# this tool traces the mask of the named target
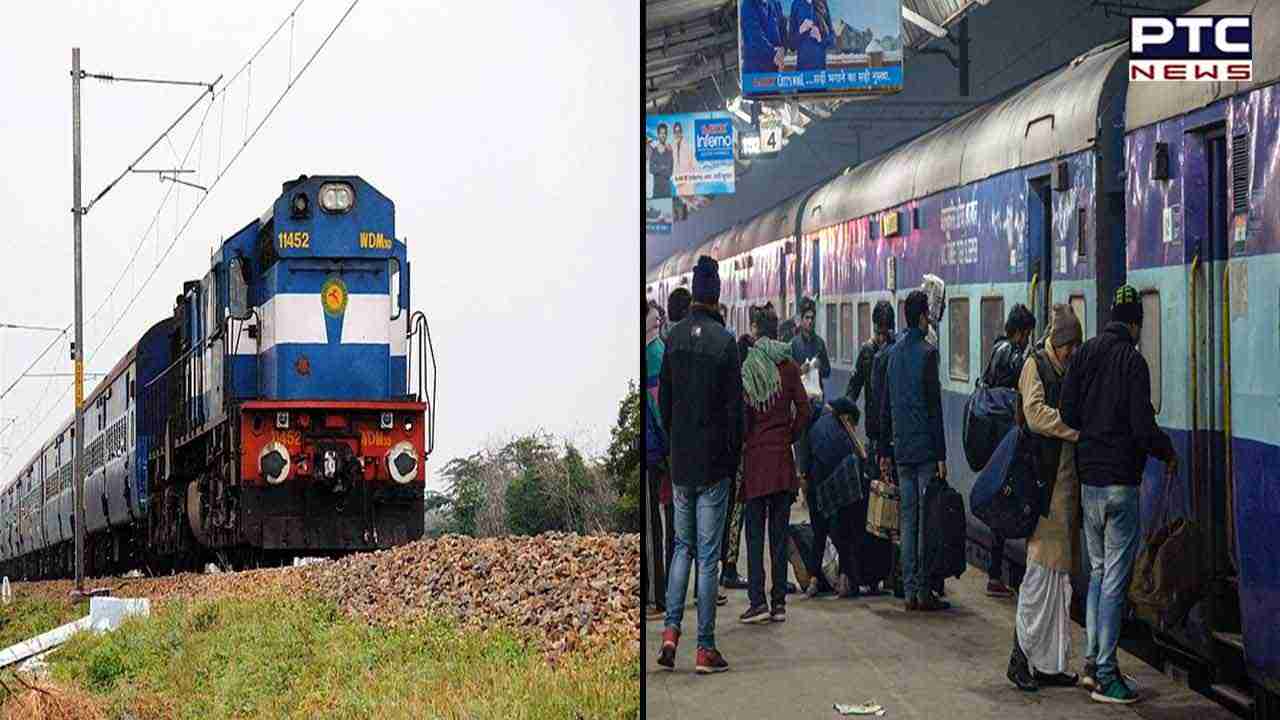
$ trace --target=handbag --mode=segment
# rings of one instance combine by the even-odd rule
[[[1170,520],[1171,482],[1167,477],[1162,482],[1160,520],[1144,540],[1139,550],[1127,594],[1139,618],[1157,627],[1163,628],[1180,624],[1190,609],[1201,597],[1203,586],[1201,567],[1203,540],[1199,526],[1194,520],[1181,517]]]
[[[884,539],[891,540],[897,540],[899,529],[899,510],[900,498],[897,486],[881,480],[873,480],[871,483],[867,522],[867,532]]]

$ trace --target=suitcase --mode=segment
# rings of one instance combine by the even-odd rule
[[[926,542],[924,553],[926,575],[936,582],[948,577],[961,577],[967,564],[965,553],[966,545],[966,519],[963,499],[959,492],[940,479],[934,478],[925,494]]]
[[[899,528],[899,494],[897,486],[878,480],[871,482],[870,497],[867,515],[867,531],[877,537],[891,541],[897,539]]]

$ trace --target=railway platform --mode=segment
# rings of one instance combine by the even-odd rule
[[[737,619],[747,608],[746,590],[723,590],[730,600],[717,614],[717,644],[731,666],[729,672],[705,677],[694,674],[696,619],[692,603],[687,609],[675,673],[655,664],[661,641],[661,620],[645,623],[645,716],[653,720],[696,718],[835,719],[833,703],[854,704],[872,701],[884,707],[884,717],[929,720],[1013,720],[1121,718],[1152,720],[1230,720],[1237,716],[1121,649],[1120,668],[1136,679],[1143,700],[1129,707],[1094,703],[1083,688],[1048,688],[1032,694],[1019,691],[1004,677],[1014,630],[1015,599],[992,599],[985,595],[986,574],[971,565],[961,578],[947,581],[947,598],[954,608],[940,613],[907,613],[892,595],[853,599],[789,597],[785,624],[743,625]],[[1085,640],[1083,628],[1072,623],[1073,670],[1078,672]],[[746,577],[746,545],[739,558],[739,575]],[[791,522],[804,522],[803,512],[797,504]]]

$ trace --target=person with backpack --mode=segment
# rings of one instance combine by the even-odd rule
[[[1092,689],[1091,698],[1098,702],[1128,704],[1138,700],[1133,684],[1117,668],[1117,648],[1130,579],[1140,542],[1139,488],[1149,455],[1164,462],[1167,482],[1177,478],[1178,459],[1168,435],[1157,426],[1151,398],[1150,369],[1136,346],[1144,322],[1142,301],[1136,289],[1125,284],[1115,291],[1110,321],[1099,335],[1082,345],[1063,380],[1061,406],[1062,421],[1080,431],[1076,452],[1078,474],[1081,484],[1085,536],[1091,568],[1086,614],[1088,647],[1081,684]]]
[[[672,328],[667,338],[659,385],[659,413],[668,442],[673,489],[676,546],[668,577],[665,625],[658,664],[673,670],[691,567],[697,557],[697,639],[696,672],[715,673],[726,671],[729,665],[715,645],[715,625],[719,575],[720,545],[730,484],[736,473],[742,450],[743,399],[741,370],[735,343],[718,312],[720,285],[718,262],[704,254],[693,270],[691,314]]]
[[[1052,307],[1050,332],[1041,346],[1034,349],[1024,362],[1018,384],[1026,427],[1036,442],[1036,475],[1041,479],[1051,479],[1048,516],[1040,517],[1026,544],[1026,568],[1017,601],[1014,644],[1006,674],[1012,683],[1023,691],[1035,691],[1044,686],[1075,686],[1079,676],[1067,672],[1070,644],[1071,569],[1079,551],[1079,487],[1076,471],[1075,445],[1080,433],[1063,422],[1059,409],[1063,378],[1084,335],[1079,321],[1069,304],[1057,304]]]
[[[1027,349],[1036,324],[1035,317],[1025,305],[1015,304],[1009,313],[1004,326],[1005,334],[995,340],[990,359],[981,379],[986,388],[999,388],[1018,389],[1024,368]],[[1014,593],[1003,581],[1005,538],[993,530],[988,569],[989,578],[985,594],[991,597],[1008,598]]]
[[[802,384],[798,365],[792,360],[790,346],[777,340],[778,315],[767,311],[759,314],[759,335],[751,344],[741,368],[747,427],[742,460],[742,495],[746,502],[745,510],[748,553],[748,584],[749,608],[740,616],[741,623],[785,622],[787,566],[786,544],[791,506],[799,487],[791,446],[808,424],[811,406]],[[767,605],[764,591],[764,544],[767,525],[772,587]]]
[[[909,611],[935,611],[950,608],[950,603],[939,599],[924,571],[921,550],[929,531],[922,510],[922,499],[926,490],[935,479],[946,480],[946,452],[941,403],[939,348],[925,340],[929,319],[928,295],[920,290],[913,290],[905,300],[906,331],[889,352],[880,423],[882,436],[887,432],[893,438],[893,461],[896,467],[901,497],[900,517],[905,608]],[[888,472],[887,463],[882,463],[882,472]]]

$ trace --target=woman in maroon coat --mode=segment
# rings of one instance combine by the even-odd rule
[[[777,340],[778,317],[771,310],[761,310],[757,324],[761,331],[759,338],[752,343],[742,364],[743,383],[747,428],[743,451],[743,494],[746,504],[746,527],[748,558],[748,592],[750,607],[740,618],[743,623],[780,622],[785,620],[786,577],[786,539],[791,505],[799,488],[791,447],[808,421],[810,406],[802,382],[799,368],[791,358],[790,346]],[[766,523],[769,536],[772,610],[765,602],[763,556]]]

